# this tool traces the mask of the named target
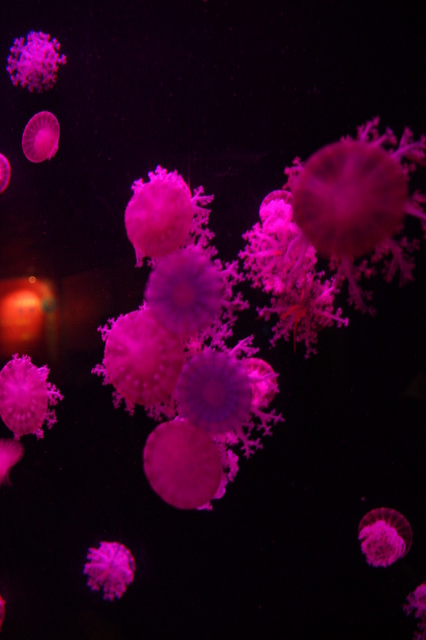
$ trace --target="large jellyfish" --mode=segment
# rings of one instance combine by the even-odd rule
[[[55,85],[59,66],[66,64],[66,55],[59,55],[60,44],[56,39],[45,33],[30,31],[26,38],[22,37],[15,39],[8,58],[7,70],[14,86],[20,85],[30,91],[42,92],[50,89]]]
[[[116,542],[101,542],[99,548],[89,548],[87,556],[87,561],[84,567],[83,573],[88,576],[88,586],[95,591],[103,590],[103,599],[111,601],[116,598],[121,598],[130,583],[134,581],[135,563],[132,553],[123,545]]]
[[[57,153],[59,139],[60,129],[58,120],[53,114],[47,111],[43,111],[34,115],[27,124],[24,130],[22,138],[22,147],[24,154],[28,160],[34,163],[39,163],[51,158]]]
[[[378,508],[369,512],[361,519],[358,529],[358,537],[361,542],[361,549],[365,556],[368,564],[377,567],[387,567],[406,555],[410,549],[412,544],[412,530],[410,525],[404,516],[394,509],[386,508]]]
[[[9,474],[12,467],[22,459],[24,453],[24,449],[21,443],[11,439],[0,439],[0,487],[3,483],[10,484]]]
[[[0,372],[0,415],[5,424],[15,435],[16,439],[28,434],[34,434],[39,438],[43,437],[43,425],[50,429],[56,421],[56,416],[53,408],[63,397],[57,388],[51,383],[47,381],[49,370],[47,366],[37,367],[32,363],[30,357],[26,355],[20,357],[16,353]]]
[[[3,193],[6,189],[9,183],[10,179],[10,165],[8,159],[2,154],[0,154],[0,193]]]

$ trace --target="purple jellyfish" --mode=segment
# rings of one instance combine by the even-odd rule
[[[8,58],[7,70],[14,86],[20,85],[30,91],[42,92],[50,89],[55,85],[59,66],[66,64],[66,55],[59,55],[60,43],[49,35],[42,32],[29,31],[25,41],[23,37],[15,39]]]
[[[367,513],[360,521],[358,529],[358,537],[361,542],[361,549],[365,556],[368,564],[375,567],[387,567],[406,555],[410,549],[412,544],[412,529],[409,523],[404,516],[394,509],[386,508],[377,508]]]
[[[39,163],[51,158],[57,153],[60,130],[59,124],[57,118],[51,113],[47,111],[43,111],[34,115],[27,124],[24,130],[22,138],[22,147],[24,154],[28,160],[34,163]]]
[[[122,544],[115,542],[101,542],[99,548],[89,548],[87,556],[87,561],[84,567],[83,573],[88,576],[88,585],[92,590],[97,591],[103,588],[103,599],[112,601],[115,598],[120,599],[125,592],[129,584],[133,582],[135,569],[135,561],[130,551]]]

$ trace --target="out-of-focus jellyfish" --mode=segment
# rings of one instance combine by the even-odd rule
[[[60,44],[56,39],[45,33],[30,31],[26,38],[22,37],[15,39],[8,58],[7,70],[14,86],[20,85],[32,92],[42,92],[50,89],[55,85],[59,66],[66,64],[66,55],[59,55]]]
[[[93,373],[104,376],[104,384],[112,384],[117,392],[114,396],[114,406],[118,406],[122,398],[125,400],[128,410],[132,412],[135,404],[151,407],[166,400],[174,390],[179,375],[184,361],[184,344],[181,339],[171,334],[158,324],[149,309],[141,309],[119,317],[100,329],[105,343],[104,362],[93,369]]]
[[[403,609],[407,616],[413,614],[418,622],[418,627],[416,632],[413,637],[413,640],[426,640],[426,583],[422,583],[411,593],[407,597],[407,602],[403,605]]]
[[[3,193],[6,189],[9,183],[10,179],[10,165],[8,159],[2,154],[0,154],[0,193]]]
[[[89,548],[87,555],[87,561],[84,567],[83,573],[88,576],[88,586],[95,591],[103,590],[103,599],[111,601],[116,598],[118,599],[122,597],[126,590],[128,585],[133,582],[135,569],[135,561],[130,551],[122,544],[115,542],[101,542],[99,548]]]
[[[4,621],[5,615],[5,608],[6,602],[2,597],[0,594],[0,632]]]
[[[9,476],[11,468],[21,460],[24,453],[24,449],[21,443],[11,439],[0,439],[0,487],[3,483],[10,484],[10,480]]]
[[[207,433],[194,426],[188,420],[176,419],[157,426],[147,439],[143,454],[143,463],[146,476],[153,490],[167,503],[177,508],[184,509],[196,509],[208,503],[216,493],[222,476],[222,466],[220,456],[217,448]]]
[[[24,130],[22,138],[22,147],[24,154],[28,160],[34,163],[39,163],[51,158],[57,153],[60,131],[60,127],[57,118],[51,113],[47,111],[43,111],[34,115],[27,124]]]
[[[37,367],[32,363],[30,357],[26,355],[20,357],[16,353],[0,372],[0,416],[8,428],[15,434],[15,438],[19,440],[21,436],[34,433],[39,439],[43,437],[43,425],[50,429],[56,422],[56,416],[52,407],[64,398],[55,385],[47,381],[49,370],[48,366]]]
[[[404,516],[394,509],[386,508],[378,508],[369,512],[361,519],[358,529],[358,537],[361,542],[361,549],[365,556],[368,564],[377,567],[387,567],[406,555],[410,549],[412,544],[412,529],[409,523]]]
[[[157,321],[170,332],[178,335],[189,336],[206,328],[218,314],[223,300],[223,285],[219,271],[203,253],[192,248],[188,248],[172,254],[160,260],[150,276],[146,287],[146,301]]]
[[[179,415],[188,419],[191,423],[213,435],[224,433],[237,429],[249,420],[252,397],[251,387],[247,370],[242,363],[228,352],[220,352],[206,349],[191,358],[183,367],[175,391]]]

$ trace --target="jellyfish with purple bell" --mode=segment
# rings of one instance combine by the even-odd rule
[[[374,509],[364,515],[359,524],[358,529],[358,537],[361,542],[361,549],[365,557],[368,564],[374,567],[387,567],[405,556],[411,548],[413,535],[411,526],[406,518],[400,513],[394,509],[382,507]]]
[[[125,592],[129,584],[133,583],[135,568],[135,561],[131,552],[123,544],[116,542],[108,542],[102,541],[98,548],[89,548],[87,555],[87,561],[84,567],[83,573],[88,576],[87,584],[91,590],[98,591],[102,589],[103,593],[103,599],[111,601],[115,599],[120,599]]]
[[[14,40],[8,59],[7,71],[14,86],[21,86],[31,92],[42,92],[52,89],[56,82],[59,66],[66,64],[66,56],[59,53],[61,44],[47,33],[30,31],[25,38],[21,37]]]

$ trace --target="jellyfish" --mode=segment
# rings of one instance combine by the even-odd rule
[[[252,397],[251,385],[246,367],[229,352],[220,352],[206,349],[191,358],[183,367],[177,383],[175,392],[179,415],[187,419],[193,424],[213,435],[225,433],[239,428],[249,420]]]
[[[101,330],[105,345],[104,363],[94,368],[93,373],[104,376],[104,382],[112,384],[118,393],[116,407],[119,403],[120,399],[124,399],[128,409],[131,413],[135,404],[150,407],[166,400],[174,390],[179,375],[184,361],[184,344],[181,339],[169,333],[156,322],[150,310],[141,309],[119,317]]]
[[[87,555],[87,561],[84,567],[83,573],[88,576],[88,586],[94,591],[99,591],[102,587],[103,593],[103,599],[111,601],[116,598],[118,599],[122,597],[126,590],[128,585],[133,582],[135,569],[135,563],[132,553],[123,545],[116,542],[101,542],[99,548],[89,548]]]
[[[361,519],[358,529],[358,537],[361,542],[361,549],[365,556],[368,564],[375,567],[387,567],[406,555],[410,549],[412,544],[412,529],[409,523],[404,516],[394,509],[386,508],[378,508],[369,512]]]
[[[20,357],[16,353],[0,372],[0,416],[5,424],[15,435],[15,439],[19,440],[21,436],[34,433],[38,439],[43,437],[43,425],[50,429],[56,422],[56,416],[53,408],[63,397],[57,388],[51,383],[47,381],[49,370],[47,366],[37,367],[31,362],[31,358],[26,355]]]
[[[51,89],[56,83],[59,66],[66,64],[66,55],[59,55],[60,44],[56,39],[45,33],[30,31],[25,38],[21,37],[15,39],[8,58],[7,70],[14,86],[20,85],[32,92],[36,91],[39,93]]]
[[[180,247],[187,239],[193,218],[195,208],[192,203],[190,190],[180,175],[175,172],[169,173],[158,166],[156,172],[149,174],[149,183],[144,183],[140,179],[131,186],[134,193],[126,208],[125,215],[125,224],[127,235],[135,250],[137,262],[137,267],[141,265],[144,257],[158,258],[168,255]]]
[[[6,189],[9,183],[10,179],[10,165],[8,159],[2,154],[0,154],[0,193],[3,193]]]
[[[0,632],[4,621],[5,615],[5,608],[6,602],[2,597],[0,594]]]
[[[57,153],[60,130],[59,123],[56,117],[51,113],[47,111],[43,111],[34,115],[27,124],[24,130],[22,138],[22,147],[24,154],[28,160],[34,163],[39,163],[51,158]]]
[[[10,484],[9,474],[12,467],[22,459],[24,453],[24,449],[21,443],[11,439],[0,439],[0,486],[3,484]]]
[[[414,636],[414,640],[426,640],[426,583],[422,583],[411,593],[407,597],[407,602],[403,605],[403,609],[406,615],[414,614],[418,625],[417,630]]]
[[[143,458],[144,471],[149,482],[154,491],[167,503],[179,509],[196,509],[208,503],[216,494],[222,477],[222,465],[218,449],[208,434],[191,424],[187,419],[176,419],[158,425],[149,436],[144,447]]]
[[[248,358],[242,360],[248,372],[252,395],[252,406],[260,408],[268,406],[272,401],[278,392],[278,386],[277,381],[278,375],[266,361],[258,358]]]
[[[218,314],[223,300],[223,286],[219,270],[212,263],[204,254],[190,247],[172,254],[160,260],[157,266],[152,272],[149,278],[146,290],[146,300],[156,320],[170,332],[178,335],[187,336],[200,331],[208,326]]]

